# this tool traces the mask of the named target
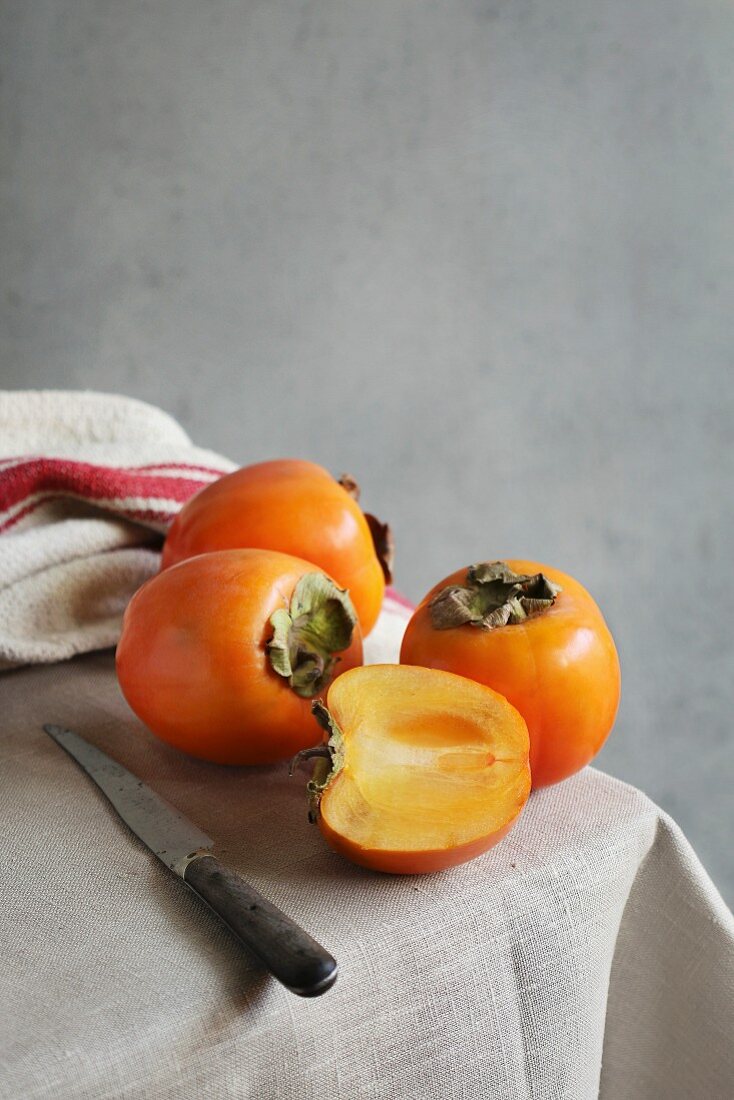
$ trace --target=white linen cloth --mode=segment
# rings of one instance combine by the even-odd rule
[[[4,1100],[152,1100],[485,1100],[730,1100],[734,1093],[734,926],[730,915],[678,828],[641,793],[594,770],[533,794],[516,828],[496,849],[464,866],[432,876],[398,878],[367,872],[334,855],[306,820],[303,775],[288,779],[287,768],[228,768],[189,760],[155,739],[134,719],[117,690],[111,654],[94,654],[59,665],[21,668],[1,677],[0,796],[5,846],[0,864],[0,1097]],[[216,841],[216,853],[325,943],[341,964],[334,989],[312,1001],[298,999],[265,975],[202,903],[137,841],[78,766],[39,730],[45,720],[70,725],[121,761],[181,809]]]

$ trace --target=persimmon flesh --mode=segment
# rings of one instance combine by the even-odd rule
[[[371,665],[347,671],[329,686],[325,715],[331,734],[332,773],[325,778],[319,799],[318,822],[325,839],[337,851],[356,863],[379,871],[410,874],[437,871],[463,862],[488,850],[508,832],[522,810],[529,794],[528,735],[524,720],[506,700],[492,690],[452,673],[398,665]]]

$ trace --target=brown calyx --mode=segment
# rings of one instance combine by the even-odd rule
[[[428,604],[433,628],[441,630],[467,625],[488,630],[511,624],[516,624],[544,613],[554,604],[561,587],[548,579],[542,572],[532,575],[514,573],[505,562],[496,561],[481,563],[468,567],[466,585],[450,585],[438,592]]]
[[[383,523],[370,513],[363,513],[371,533],[376,555],[381,566],[386,584],[392,583],[395,549],[394,537],[388,524]],[[354,501],[359,502],[361,491],[358,483],[352,475],[345,473],[338,479],[338,484],[342,486]]]
[[[343,473],[338,480],[338,484],[342,486],[349,495],[357,502],[359,501],[361,492],[359,484],[353,476],[347,473]]]
[[[363,513],[369,527],[372,537],[376,555],[381,566],[386,583],[391,584],[393,577],[393,570],[395,551],[394,537],[388,524],[383,523],[370,513]]]

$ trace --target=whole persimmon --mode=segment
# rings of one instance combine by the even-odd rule
[[[385,872],[411,874],[435,871],[459,864],[488,850],[508,832],[521,812],[530,791],[527,726],[521,716],[501,695],[471,680],[450,673],[401,665],[371,665],[345,672],[329,687],[326,702],[314,702],[314,714],[328,735],[328,742],[299,755],[319,757],[310,783],[311,819],[317,821],[324,838],[336,851],[364,867]]]
[[[200,555],[155,575],[140,588],[127,607],[116,655],[117,678],[128,704],[153,733],[180,750],[203,759],[228,764],[264,764],[286,759],[313,741],[311,698],[326,689],[336,672],[362,663],[361,635],[349,596],[311,563],[276,551],[230,550]]]
[[[373,628],[379,614],[392,563],[392,541],[389,528],[362,511],[358,503],[359,489],[354,479],[345,475],[339,482],[322,466],[304,460],[282,459],[253,464],[228,474],[202,489],[185,504],[172,523],[165,541],[162,558],[163,569],[200,553],[233,548],[256,548],[277,550],[313,562],[350,593],[364,636]]]
[[[525,718],[530,736],[530,763],[533,787],[555,783],[577,772],[597,754],[613,726],[620,698],[620,668],[614,641],[598,607],[582,584],[560,571],[534,562],[513,560],[506,562],[486,562],[458,570],[431,589],[417,608],[408,625],[402,645],[401,662],[451,671],[471,678],[494,689],[509,700]]]

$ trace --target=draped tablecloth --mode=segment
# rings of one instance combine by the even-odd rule
[[[534,793],[517,827],[496,849],[467,865],[432,876],[395,878],[358,869],[331,852],[306,820],[303,775],[289,778],[286,767],[231,769],[187,759],[153,738],[130,713],[117,689],[111,654],[97,653],[61,664],[15,670],[0,677],[0,811],[4,835],[1,881],[0,1097],[90,1100],[112,1097],[280,1100],[482,1098],[605,1098],[609,1100],[723,1100],[734,1095],[733,1021],[734,937],[733,920],[677,827],[645,795],[591,768],[555,787]],[[211,913],[138,842],[79,768],[39,728],[44,720],[68,724],[138,773],[214,838],[218,854],[320,939],[340,961],[340,977],[333,989],[315,1001],[296,998],[263,973]]]

